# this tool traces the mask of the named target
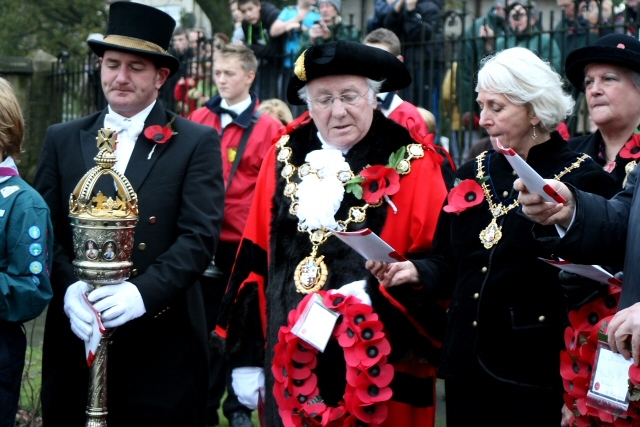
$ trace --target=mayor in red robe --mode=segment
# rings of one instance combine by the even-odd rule
[[[299,305],[306,293],[334,289],[347,295],[346,285],[357,298],[370,301],[382,324],[391,349],[388,359],[394,370],[391,398],[386,401],[386,416],[377,419],[387,426],[433,426],[435,411],[435,372],[445,321],[445,305],[435,301],[417,311],[419,290],[408,286],[384,290],[365,267],[365,259],[330,233],[329,229],[341,228],[351,232],[368,227],[404,257],[418,257],[430,250],[438,215],[447,193],[440,169],[442,158],[434,149],[432,140],[414,135],[376,110],[376,92],[400,90],[409,85],[411,79],[404,65],[394,56],[382,50],[351,42],[339,41],[310,48],[300,56],[288,89],[288,101],[294,104],[307,104],[309,111],[293,122],[265,158],[256,186],[255,197],[222,307],[216,332],[226,339],[226,350],[234,373],[234,389],[238,395],[257,396],[253,376],[265,376],[263,426],[302,425],[295,415],[285,420],[274,394],[273,360],[280,327],[288,324],[287,314]],[[334,408],[344,398],[346,382],[344,350],[336,340],[330,340],[324,352],[318,354],[315,370],[322,402]],[[332,424],[327,413],[317,415],[313,425],[354,425],[363,419],[345,413]],[[327,275],[300,280],[300,266],[309,259]],[[362,193],[353,189],[353,178],[368,176],[376,170],[384,175],[378,180],[371,179],[360,182]]]

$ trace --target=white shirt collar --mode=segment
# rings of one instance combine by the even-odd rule
[[[122,116],[114,111],[113,110],[109,104],[108,109],[109,114],[111,114],[117,117],[121,117],[125,120],[129,119],[133,121],[136,120],[142,121],[144,123],[154,106],[157,101],[155,99],[150,105],[138,113],[133,116],[129,118]]]

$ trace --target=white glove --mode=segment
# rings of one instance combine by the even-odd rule
[[[242,367],[232,369],[232,386],[234,391],[238,398],[238,401],[249,409],[254,410],[258,408],[259,395],[264,395],[265,382],[264,369],[259,367]]]
[[[89,301],[93,303],[94,308],[101,313],[101,318],[105,328],[114,328],[143,315],[146,311],[142,297],[136,285],[126,281],[119,284],[113,285],[105,285],[91,292],[88,296]]]
[[[330,290],[331,293],[338,293],[347,296],[351,295],[361,300],[362,303],[371,306],[372,304],[371,300],[369,296],[365,290],[366,284],[366,280],[361,280],[352,282],[337,289]]]
[[[84,305],[82,294],[90,291],[90,286],[85,282],[79,280],[67,288],[64,298],[64,312],[70,318],[71,329],[77,337],[85,341],[89,340],[92,334],[92,327],[94,320],[94,313]]]

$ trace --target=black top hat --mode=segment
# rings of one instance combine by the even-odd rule
[[[570,53],[567,58],[565,64],[566,75],[568,79],[577,90],[584,91],[584,71],[586,65],[594,63],[612,64],[636,71],[640,73],[640,41],[634,37],[623,34],[610,34],[600,38],[591,46],[578,49]]]
[[[128,2],[115,2],[110,7],[109,19],[106,33],[103,41],[91,40],[87,42],[92,50],[101,58],[106,50],[115,50],[135,54],[148,58],[160,67],[170,68],[170,76],[176,73],[179,67],[179,60],[167,52],[171,42],[176,22],[172,17],[159,9],[138,3]]]
[[[296,61],[293,75],[289,82],[287,90],[287,99],[291,105],[301,105],[305,104],[298,96],[298,91],[310,81],[316,78],[332,75],[358,75],[378,81],[383,81],[380,92],[388,92],[402,89],[410,85],[412,81],[411,77],[405,65],[394,55],[381,49],[354,42],[341,40],[336,42],[327,43],[317,46],[313,46],[304,51]]]

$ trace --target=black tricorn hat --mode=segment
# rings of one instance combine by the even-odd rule
[[[303,105],[304,101],[299,98],[298,91],[313,79],[331,75],[358,75],[378,81],[383,81],[380,92],[390,92],[405,88],[411,84],[412,79],[405,65],[394,55],[381,49],[368,46],[355,42],[341,40],[311,47],[304,51],[296,61],[293,75],[289,82],[287,90],[287,99],[291,105]]]
[[[584,86],[585,66],[594,63],[610,64],[619,66],[633,70],[640,73],[640,40],[624,34],[610,34],[600,38],[591,46],[578,49],[570,53],[565,62],[566,77],[576,89],[584,91]]]
[[[91,40],[87,42],[95,54],[102,58],[106,50],[115,50],[142,56],[151,60],[160,67],[170,68],[170,76],[176,73],[179,67],[179,60],[167,52],[171,42],[176,22],[170,15],[156,8],[138,3],[128,2],[115,2],[110,7],[109,19],[106,33],[102,41]]]

